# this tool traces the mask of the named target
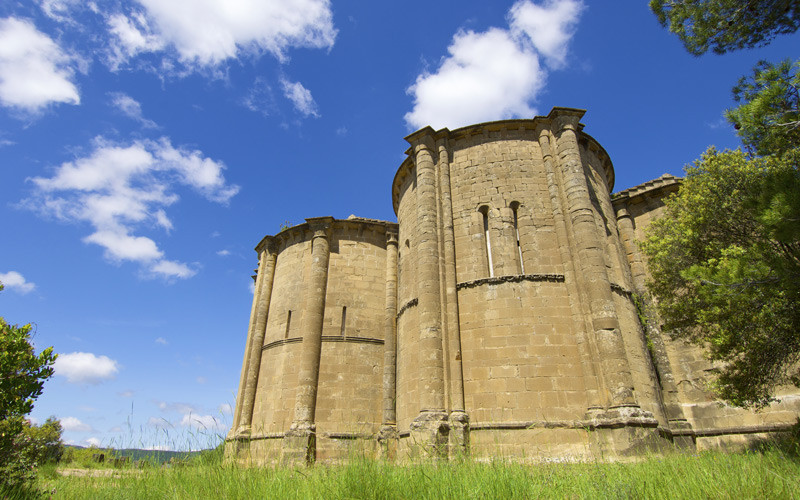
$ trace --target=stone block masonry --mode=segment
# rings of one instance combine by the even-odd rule
[[[653,320],[642,326],[639,313],[647,306],[647,265],[636,245],[648,223],[662,212],[664,198],[679,189],[680,180],[668,175],[612,196],[615,174],[607,152],[582,129],[583,110],[556,107],[546,117],[485,123],[454,130],[424,128],[406,137],[410,146],[391,186],[397,223],[354,217],[342,220],[322,216],[263,239],[257,247],[258,270],[233,425],[226,442],[226,459],[252,465],[341,460],[358,454],[396,460],[501,457],[527,461],[619,459],[675,446],[693,449],[745,444],[794,424],[800,403],[797,388],[784,388],[780,402],[757,414],[715,402],[705,383],[713,369],[698,348],[671,339]]]

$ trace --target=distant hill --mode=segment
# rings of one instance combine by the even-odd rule
[[[125,449],[113,449],[113,455],[117,458],[128,457],[131,462],[144,459],[154,462],[161,463],[169,462],[171,459],[180,460],[184,460],[198,455],[208,450],[193,451],[189,452],[176,451],[154,450],[127,448]],[[65,448],[87,449],[87,447],[72,445],[65,445]],[[107,448],[98,448],[98,453],[103,453]]]

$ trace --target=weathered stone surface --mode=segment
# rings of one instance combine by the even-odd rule
[[[670,338],[661,328],[646,295],[647,264],[636,246],[646,226],[663,211],[663,198],[679,189],[679,179],[667,175],[611,196],[615,175],[609,156],[579,123],[584,111],[555,107],[547,117],[480,124],[455,130],[425,128],[406,137],[411,146],[392,183],[392,199],[398,223],[351,217],[346,220],[320,217],[265,238],[258,246],[259,264],[233,427],[226,443],[226,459],[257,465],[346,459],[360,453],[392,460],[501,457],[524,461],[623,459],[672,447],[699,449],[751,444],[771,432],[785,431],[796,420],[800,403],[797,388],[782,388],[779,401],[758,414],[720,404],[706,388],[714,369],[698,348]]]

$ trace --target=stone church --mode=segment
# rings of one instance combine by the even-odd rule
[[[611,160],[601,145],[583,130],[583,110],[555,107],[547,116],[478,124],[454,130],[424,128],[406,137],[410,145],[390,190],[398,223],[362,218],[317,217],[263,239],[256,247],[259,266],[232,429],[225,442],[227,459],[255,465],[344,459],[356,453],[404,461],[418,456],[451,457],[467,454],[477,458],[500,457],[529,461],[615,459],[673,446],[696,449],[746,444],[796,423],[800,401],[796,387],[779,393],[780,401],[757,413],[730,407],[714,399],[707,387],[715,369],[698,348],[670,338],[653,319],[642,324],[637,304],[641,305],[648,270],[637,244],[649,222],[663,210],[663,199],[678,189],[681,180],[668,175],[612,195],[615,179]]]

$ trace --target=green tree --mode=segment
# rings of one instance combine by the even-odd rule
[[[708,150],[688,171],[679,193],[667,201],[665,215],[651,225],[643,249],[648,258],[652,278],[650,288],[666,327],[674,334],[707,346],[711,359],[719,362],[718,395],[741,406],[762,406],[770,401],[775,386],[790,382],[800,386],[800,179],[800,64],[786,60],[778,64],[760,62],[749,77],[743,77],[733,89],[733,98],[739,105],[725,114],[734,126],[748,152]],[[661,24],[680,37],[689,53],[700,56],[710,49],[717,54],[768,44],[776,35],[794,33],[800,26],[800,0],[651,0],[650,6]]]
[[[707,347],[711,359],[720,362],[716,387],[721,397],[739,406],[762,406],[768,403],[776,385],[788,383],[800,384],[800,241],[800,214],[796,200],[800,187],[797,165],[800,160],[800,150],[794,149],[781,156],[751,157],[741,151],[718,152],[712,146],[687,172],[679,193],[667,200],[664,215],[652,223],[642,247],[647,256],[652,278],[648,287],[656,300],[666,330]],[[780,197],[794,191],[794,203]],[[784,181],[790,182],[777,191],[773,186]],[[769,200],[762,193],[772,191],[773,195]]]
[[[800,25],[800,0],[650,0],[650,7],[662,25],[678,36],[691,54],[698,56],[705,53],[710,49],[719,55],[729,51],[766,45],[777,35],[796,32]]]
[[[34,401],[42,392],[43,384],[53,373],[52,365],[57,356],[51,347],[45,349],[37,356],[30,342],[31,325],[20,326],[9,324],[0,316],[0,488],[19,487],[29,485],[35,474],[36,461],[29,454],[29,438],[25,436],[24,431],[26,424],[25,416],[32,410]]]
[[[744,145],[752,152],[759,155],[780,155],[800,144],[800,60],[793,63],[788,59],[776,64],[761,61],[754,69],[751,76],[741,78],[733,90],[734,101],[741,103],[736,109],[726,111],[726,117],[735,127]]]
[[[30,443],[30,448],[29,453],[33,461],[40,465],[47,463],[55,463],[60,461],[64,453],[64,446],[61,438],[63,429],[59,420],[51,416],[42,425],[26,425],[23,429],[23,433],[28,439]]]

